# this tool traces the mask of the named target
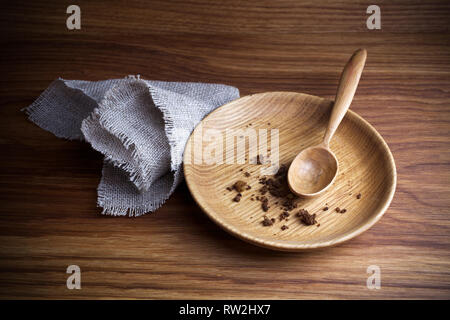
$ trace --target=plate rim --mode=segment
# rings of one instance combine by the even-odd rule
[[[242,231],[224,221],[217,216],[208,212],[213,210],[205,207],[201,200],[197,198],[194,187],[189,180],[185,157],[187,156],[185,152],[183,154],[183,170],[186,183],[190,192],[196,203],[207,216],[216,224],[224,230],[234,236],[240,239],[257,246],[278,251],[285,251],[298,252],[334,246],[341,244],[354,238],[365,232],[378,222],[388,209],[393,199],[397,185],[397,171],[393,155],[387,143],[381,135],[370,123],[357,113],[349,109],[346,115],[353,117],[368,127],[375,135],[380,140],[382,145],[387,152],[389,162],[393,169],[392,174],[393,181],[390,186],[388,197],[385,201],[383,206],[370,218],[368,222],[362,225],[352,232],[344,236],[331,240],[310,244],[296,244],[282,243],[275,241],[262,239]],[[217,108],[211,112],[198,123],[192,131],[186,143],[185,150],[190,143],[195,131],[200,124],[220,109],[224,108],[231,104],[243,99],[248,99],[255,96],[271,94],[293,94],[308,97],[316,98],[333,103],[332,100],[309,94],[289,91],[268,91],[244,96],[229,102]]]

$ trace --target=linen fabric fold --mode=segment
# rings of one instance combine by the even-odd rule
[[[71,140],[85,140],[96,150],[104,154],[104,162],[101,179],[98,188],[98,198],[97,205],[103,209],[102,214],[122,216],[122,215],[137,216],[156,210],[169,198],[183,178],[182,163],[184,148],[193,129],[206,115],[218,107],[239,97],[238,89],[227,85],[183,82],[170,82],[143,80],[138,77],[131,76],[126,78],[101,81],[86,81],[57,79],[25,110],[32,122],[59,137]]]

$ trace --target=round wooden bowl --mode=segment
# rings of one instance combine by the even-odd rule
[[[297,251],[336,245],[348,240],[367,230],[380,219],[388,207],[394,195],[396,184],[396,170],[393,157],[386,143],[377,131],[365,120],[350,110],[346,115],[331,142],[330,146],[339,161],[339,173],[333,184],[325,193],[313,198],[297,200],[297,208],[290,212],[289,221],[279,221],[278,216],[284,210],[274,203],[280,200],[268,194],[270,210],[264,213],[260,201],[250,201],[259,194],[261,169],[270,165],[252,164],[247,152],[244,159],[238,159],[233,163],[211,164],[201,160],[197,153],[211,150],[211,143],[223,143],[224,163],[227,144],[231,142],[226,135],[226,130],[233,129],[267,129],[269,138],[273,129],[279,129],[279,154],[280,164],[289,164],[301,150],[321,142],[330,116],[332,101],[311,95],[289,92],[271,92],[242,97],[217,109],[206,117],[195,129],[188,142],[184,156],[184,170],[187,184],[195,200],[205,213],[216,223],[231,234],[256,245],[276,250]],[[246,181],[252,188],[243,192],[239,203],[232,200],[238,192],[226,190],[238,180]],[[302,224],[296,214],[301,207],[316,215],[317,224],[309,226]],[[218,134],[222,133],[224,138],[199,141],[198,137],[210,129],[214,129]],[[277,220],[272,226],[262,226],[263,215]],[[346,209],[346,213],[336,213],[335,207]],[[250,177],[245,177],[244,172],[250,173]],[[288,229],[280,230],[284,224]],[[324,211],[324,206],[330,209]]]

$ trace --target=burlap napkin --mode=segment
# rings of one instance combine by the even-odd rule
[[[30,120],[42,128],[51,132],[60,138],[86,140],[94,149],[105,155],[102,177],[98,187],[98,206],[103,207],[103,214],[138,216],[155,210],[160,207],[173,192],[183,177],[181,164],[185,145],[193,128],[210,112],[216,108],[239,97],[238,88],[216,84],[168,82],[142,80],[138,77],[131,76],[127,78],[93,82],[61,79],[55,80],[26,110]]]

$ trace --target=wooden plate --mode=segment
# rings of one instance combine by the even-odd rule
[[[351,110],[346,115],[331,142],[331,148],[337,157],[340,165],[338,175],[333,185],[322,195],[309,199],[298,199],[298,209],[292,210],[288,221],[277,221],[282,209],[276,204],[277,199],[269,195],[269,212],[263,212],[260,201],[251,201],[251,197],[255,198],[261,186],[258,181],[262,169],[271,166],[248,163],[253,159],[248,154],[234,161],[220,164],[220,158],[227,162],[226,153],[233,149],[237,155],[237,148],[230,142],[238,139],[227,137],[227,129],[252,129],[259,133],[259,129],[267,129],[269,138],[274,129],[278,129],[280,164],[289,164],[298,152],[321,141],[330,115],[332,101],[310,95],[288,92],[270,92],[243,97],[221,107],[210,114],[196,127],[187,144],[184,156],[184,168],[187,184],[195,200],[205,213],[216,223],[230,233],[248,242],[271,249],[287,251],[298,251],[335,245],[355,237],[368,229],[380,219],[388,207],[394,195],[396,184],[396,170],[393,157],[386,143],[377,131],[367,122]],[[301,207],[317,215],[316,219],[320,225],[304,226],[295,215]],[[237,192],[225,190],[238,180],[243,180],[253,188],[242,192],[240,203],[232,200]],[[263,226],[261,222],[264,215],[277,220],[272,226]],[[202,159],[202,151],[204,155],[217,155],[216,163]],[[343,214],[335,212],[336,207],[348,210]],[[281,225],[287,225],[289,229],[281,230]],[[243,172],[248,172],[252,175],[246,178]],[[207,131],[210,136],[200,139]],[[222,151],[216,146],[223,142]],[[325,206],[330,208],[326,211],[322,211]],[[211,129],[215,136],[211,138]],[[361,192],[361,199],[356,198]],[[247,152],[249,148],[248,142],[246,146]]]

